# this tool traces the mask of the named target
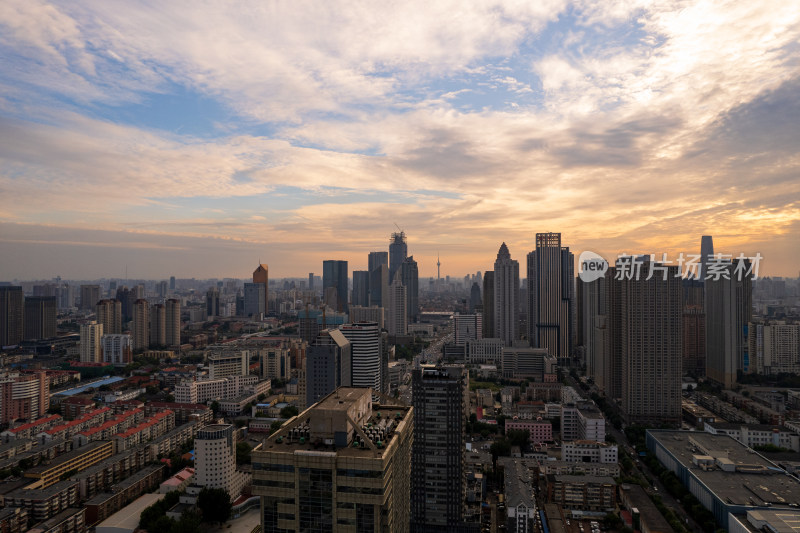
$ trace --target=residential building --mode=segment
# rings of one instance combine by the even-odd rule
[[[122,304],[119,300],[113,299],[104,299],[97,302],[96,307],[96,318],[97,322],[103,325],[104,334],[121,334],[123,321],[122,310]]]
[[[140,298],[135,301],[133,305],[133,325],[132,329],[133,343],[133,348],[134,352],[147,349],[150,344],[150,308],[147,300]]]
[[[290,376],[290,366],[289,349],[282,346],[274,346],[265,348],[259,350],[259,359],[260,375],[262,379],[278,379],[284,381],[288,380]]]
[[[57,309],[55,296],[35,296],[24,299],[24,340],[34,340],[49,339],[56,336],[56,313]]]
[[[92,363],[102,362],[102,350],[101,339],[104,333],[103,325],[94,321],[85,324],[81,324],[80,329],[80,361]]]
[[[387,329],[390,335],[405,335],[407,332],[407,289],[399,279],[395,279],[389,287],[389,304]]]
[[[751,321],[748,326],[748,349],[751,359],[751,365],[755,366],[757,373],[772,375],[781,373],[800,374],[800,324],[788,324],[780,322],[756,323]]]
[[[152,347],[163,347],[167,345],[166,340],[166,309],[164,304],[156,304],[150,307],[150,340],[149,345]]]
[[[166,308],[166,314],[165,319],[166,323],[165,336],[165,345],[171,348],[178,347],[182,344],[181,343],[180,333],[181,329],[181,301],[178,299],[168,299],[165,304]]]
[[[534,481],[527,466],[515,460],[507,460],[503,462],[505,474],[505,500],[507,512],[506,530],[510,533],[533,533],[537,531],[535,527],[536,508],[534,488]]]
[[[498,252],[494,267],[494,336],[502,340],[505,346],[511,346],[518,337],[519,281],[519,265],[517,261],[512,260],[507,245],[503,242]]]
[[[0,423],[8,424],[17,420],[24,420],[31,422],[45,416],[49,407],[49,389],[46,374],[43,370],[38,372],[22,374],[14,372],[10,373],[6,372],[0,378]]]
[[[100,296],[101,290],[99,285],[91,284],[80,286],[80,309],[82,310],[91,311],[95,309],[95,305],[101,298]]]
[[[558,475],[550,474],[545,476],[547,501],[558,505],[567,510],[577,510],[601,512],[613,512],[617,506],[616,493],[616,483],[613,478],[602,476],[580,475]]]
[[[496,338],[495,331],[495,319],[494,276],[494,271],[488,271],[484,273],[483,282],[483,338]]]
[[[131,336],[127,334],[106,334],[101,337],[102,362],[110,363],[116,366],[125,366],[132,362],[133,342]]]
[[[0,348],[7,346],[17,345],[23,340],[24,334],[23,323],[24,325],[24,298],[22,287],[18,286],[0,286]]]

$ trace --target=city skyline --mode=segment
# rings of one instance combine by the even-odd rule
[[[190,277],[241,276],[259,257],[278,278],[316,270],[324,259],[349,260],[352,269],[365,270],[367,252],[386,249],[395,224],[407,234],[422,277],[435,277],[437,252],[451,275],[487,270],[500,243],[506,241],[514,258],[533,251],[535,232],[560,232],[572,251],[592,250],[609,258],[617,253],[698,253],[700,235],[714,235],[716,250],[764,256],[763,275],[796,276],[800,257],[800,191],[796,140],[800,135],[800,65],[792,59],[800,36],[800,11],[790,3],[585,3],[554,0],[546,3],[343,5],[325,6],[241,4],[236,8],[171,4],[11,2],[0,14],[0,58],[6,66],[0,76],[0,272],[4,278],[92,278],[104,276],[162,278],[179,271]]]

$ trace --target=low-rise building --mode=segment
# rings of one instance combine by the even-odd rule
[[[546,475],[547,502],[557,504],[566,509],[603,512],[613,512],[616,506],[616,483],[613,478],[601,476],[579,475],[551,475]]]
[[[745,424],[710,422],[706,422],[703,427],[706,432],[717,435],[728,435],[748,447],[765,446],[770,445],[800,452],[800,435],[793,431],[788,431],[778,426],[763,424]]]
[[[505,431],[514,430],[521,430],[529,432],[529,439],[532,444],[539,444],[545,442],[553,442],[552,422],[540,419],[533,420],[529,420],[514,418],[515,419],[505,421]]]
[[[618,462],[618,446],[606,442],[587,440],[579,440],[577,441],[563,442],[561,447],[562,451],[562,455],[561,459],[566,462],[602,463],[607,464],[614,464]]]
[[[33,526],[28,533],[83,533],[87,531],[85,520],[85,508],[69,508],[46,520]]]
[[[57,483],[64,475],[70,472],[79,472],[109,458],[113,453],[113,443],[109,441],[95,441],[58,457],[48,464],[41,464],[26,471],[23,476],[30,478],[40,480],[39,487],[46,488]]]

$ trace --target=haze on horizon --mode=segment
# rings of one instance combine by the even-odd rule
[[[367,252],[388,249],[389,235],[402,226],[422,277],[436,276],[436,252],[442,256],[442,273],[456,276],[491,269],[500,243],[507,242],[513,258],[523,263],[537,232],[556,231],[576,254],[589,249],[612,259],[619,253],[699,253],[700,235],[713,234],[717,252],[763,256],[760,275],[798,276],[800,250],[800,8],[793,2],[630,1],[452,2],[380,4],[355,2],[198,4],[190,1],[158,4],[90,0],[65,4],[33,0],[6,0],[0,6],[0,280],[122,277],[126,268],[133,279],[246,277],[261,259],[275,278],[320,273],[322,259],[348,259],[351,271],[366,268]]]

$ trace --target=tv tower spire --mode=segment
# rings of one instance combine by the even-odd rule
[[[441,264],[439,258],[439,253],[437,250],[437,281],[439,281],[441,279],[440,274],[440,268]]]

